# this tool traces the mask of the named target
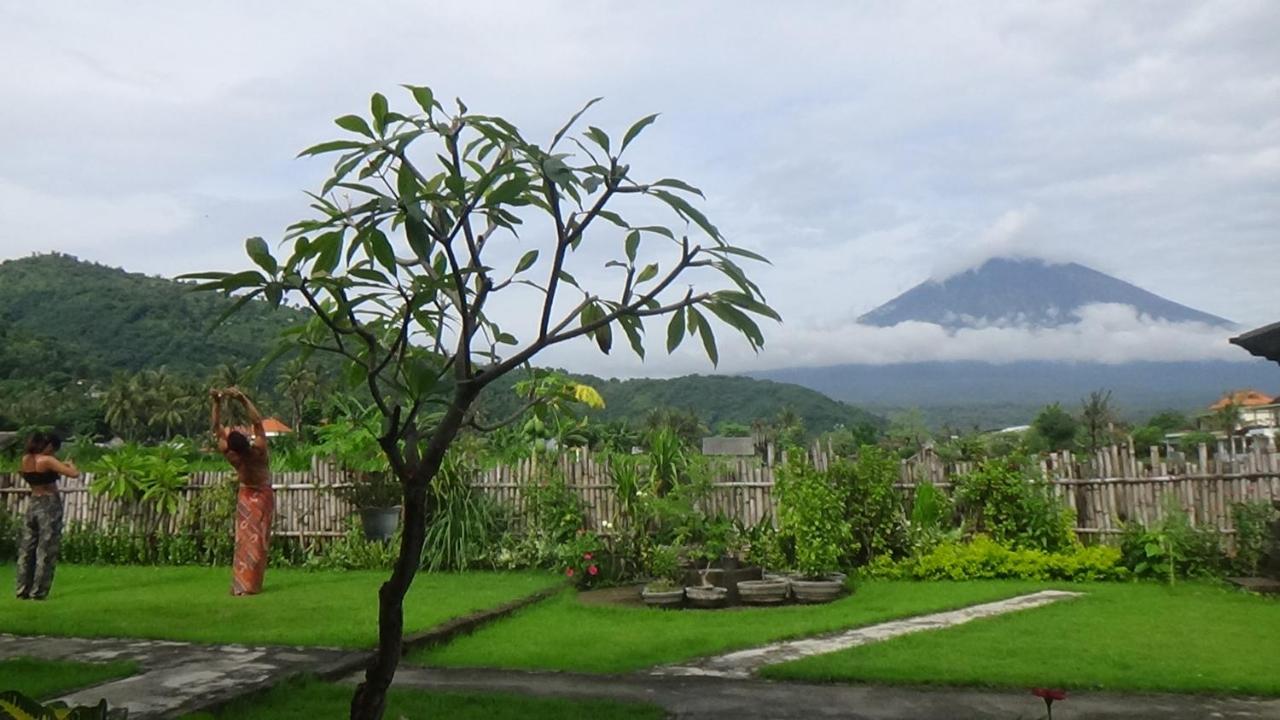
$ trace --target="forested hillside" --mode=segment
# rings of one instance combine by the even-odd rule
[[[725,422],[749,425],[756,420],[774,420],[781,412],[788,411],[798,417],[810,433],[824,432],[838,425],[852,427],[867,424],[883,429],[885,421],[879,416],[797,385],[736,376],[692,375],[668,379],[605,379],[590,375],[567,373],[575,381],[590,385],[600,392],[606,403],[605,409],[589,411],[589,418],[606,422],[620,420],[639,421],[656,408],[693,412],[711,429]],[[517,373],[489,390],[484,408],[498,418],[519,408],[520,400],[511,387],[524,376]]]
[[[214,321],[233,303],[228,298],[206,293],[193,293],[183,284],[86,262],[67,255],[50,254],[0,262],[0,337],[19,339],[19,347],[0,350],[0,378],[31,378],[32,357],[41,357],[52,363],[37,365],[44,371],[61,371],[82,379],[104,379],[115,373],[163,367],[179,375],[206,376],[225,363],[246,367],[259,361],[275,347],[282,329],[306,319],[303,313],[287,308],[272,310],[264,303],[250,303],[227,322],[213,329]]]
[[[189,286],[54,254],[0,262],[0,428],[47,424],[68,431],[103,433],[120,431],[107,422],[107,406],[121,394],[152,394],[143,404],[154,409],[181,406],[180,431],[198,431],[207,421],[203,393],[211,382],[237,382],[254,392],[265,409],[287,419],[309,406],[312,418],[334,389],[333,372],[309,372],[281,361],[250,378],[244,372],[273,352],[284,329],[307,318],[305,311],[288,308],[272,310],[262,303],[251,303],[219,327],[213,324],[234,302],[219,295],[191,292]],[[741,377],[693,376],[671,379],[606,380],[588,375],[575,378],[600,390],[607,408],[590,413],[593,421],[628,420],[639,424],[655,408],[691,412],[710,428],[727,421],[748,425],[755,419],[773,420],[786,410],[800,418],[808,432],[822,432],[838,425],[883,424],[876,416],[798,385]],[[484,404],[495,415],[513,413],[521,403],[511,386],[523,376],[517,373],[486,393]],[[164,374],[129,378],[137,373],[162,370]],[[146,419],[134,417],[130,424],[140,426]]]

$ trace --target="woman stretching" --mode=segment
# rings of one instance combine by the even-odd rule
[[[25,514],[17,565],[16,594],[19,599],[45,600],[49,594],[59,553],[64,507],[56,484],[60,476],[79,477],[79,472],[72,463],[62,463],[53,455],[60,449],[61,439],[56,435],[37,432],[28,439],[21,462],[21,475],[32,488]]]
[[[239,483],[235,533],[232,594],[237,596],[261,593],[268,558],[270,531],[274,510],[274,497],[270,482],[269,458],[266,435],[260,413],[243,392],[234,387],[224,390],[211,390],[213,429],[220,451],[237,472]],[[253,435],[252,440],[239,430],[223,427],[221,423],[221,401],[225,397],[241,402],[250,418]]]

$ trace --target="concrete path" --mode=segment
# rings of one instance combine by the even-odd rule
[[[975,620],[1042,606],[1065,599],[1077,597],[1080,593],[1053,590],[1045,591],[972,606],[956,610],[902,619],[810,638],[782,642],[697,660],[683,664],[656,668],[650,672],[656,675],[694,676],[733,678],[747,678],[765,666],[878,642],[921,631],[947,628]]]
[[[1044,702],[1024,691],[782,683],[711,677],[658,677],[650,675],[609,676],[479,669],[431,669],[402,667],[396,675],[395,686],[403,688],[482,692],[504,692],[541,697],[598,698],[658,704],[678,720],[802,720],[814,718],[842,718],[854,720],[1024,720],[1044,717]],[[1219,698],[1185,695],[1122,695],[1106,693],[1076,692],[1054,706],[1054,720],[1273,720],[1280,717],[1280,699]]]
[[[325,676],[344,675],[362,665],[368,652],[318,648],[252,647],[237,645],[204,645],[167,641],[12,636],[0,634],[0,658],[24,657],[82,662],[133,661],[140,665],[140,674],[76,691],[62,698],[71,704],[94,704],[105,698],[111,707],[128,707],[130,720],[149,720],[173,717],[228,701],[245,693],[261,689],[303,672]]]

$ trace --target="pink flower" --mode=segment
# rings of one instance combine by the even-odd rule
[[[1057,701],[1065,700],[1067,696],[1066,691],[1058,689],[1042,688],[1033,688],[1032,694],[1043,699]]]
[[[590,565],[587,570],[589,575],[594,576],[598,574],[598,569],[596,565]]]
[[[593,557],[592,553],[588,552],[587,552],[583,554],[583,559],[586,560],[591,560]]]
[[[574,568],[570,567],[565,569],[565,573],[567,577],[573,577],[575,573],[575,572]]]

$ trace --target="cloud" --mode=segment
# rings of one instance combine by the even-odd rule
[[[1143,339],[1180,356],[1221,351],[1197,332],[1092,321],[1047,336],[942,334],[928,328],[858,329],[852,319],[923,280],[961,269],[997,253],[1080,261],[1182,303],[1253,326],[1276,320],[1273,259],[1280,250],[1280,42],[1280,4],[1264,0],[1233,2],[982,4],[713,1],[698,3],[567,2],[430,5],[399,1],[380,6],[379,33],[352,33],[373,11],[349,3],[284,1],[271,4],[140,2],[113,6],[12,3],[0,8],[0,90],[10,111],[0,115],[0,134],[8,139],[0,188],[0,258],[55,248],[150,274],[244,267],[243,237],[274,237],[308,210],[301,191],[319,186],[328,164],[292,158],[299,149],[337,135],[330,119],[366,108],[371,91],[384,91],[398,104],[398,83],[426,83],[478,110],[510,116],[532,137],[546,137],[587,98],[604,95],[589,121],[617,135],[639,116],[658,110],[663,116],[628,153],[637,174],[683,178],[707,190],[707,213],[733,241],[768,255],[775,263],[753,274],[786,319],[760,359],[726,354],[725,366],[939,355],[1013,357],[1050,348],[1072,358],[1132,356]],[[656,351],[646,364],[581,352],[565,358],[597,372],[666,374],[709,367],[691,352],[669,358]],[[596,266],[616,247],[606,234],[582,256]],[[527,324],[516,306],[509,325]]]

